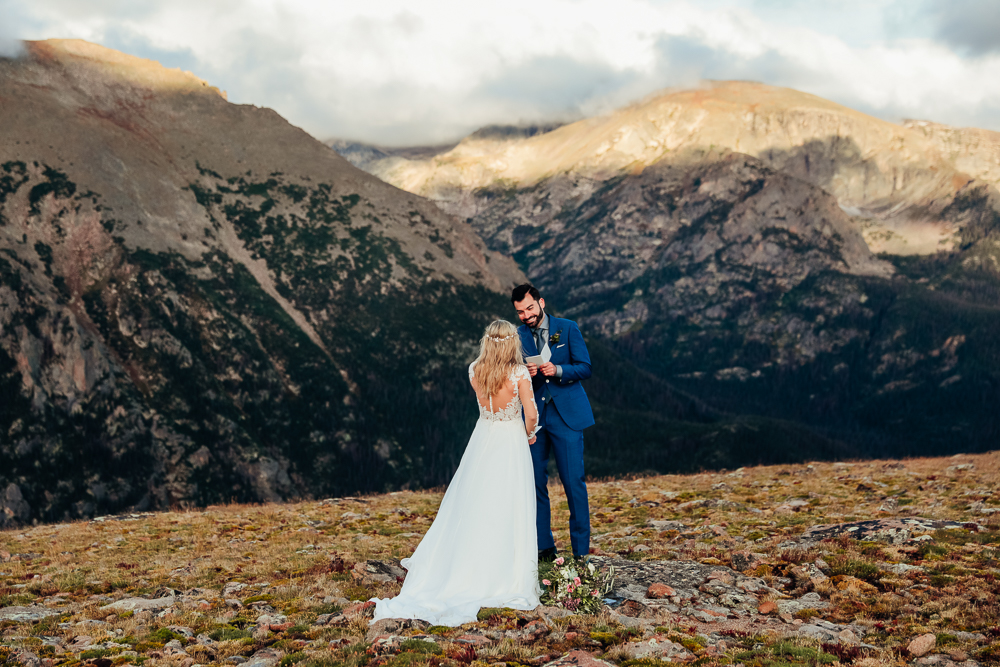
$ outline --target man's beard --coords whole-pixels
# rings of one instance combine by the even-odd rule
[[[530,317],[528,321],[524,321],[523,323],[532,329],[536,329],[540,324],[543,320],[545,315],[544,309],[540,309],[539,313],[534,320],[532,324]]]

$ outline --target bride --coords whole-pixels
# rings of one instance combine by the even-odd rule
[[[408,571],[400,593],[394,598],[372,599],[376,603],[374,621],[386,618],[419,618],[435,625],[455,626],[476,620],[480,607],[506,607],[530,611],[539,604],[540,587],[537,578],[536,506],[532,463],[529,447],[533,442],[537,415],[529,373],[524,365],[521,343],[514,325],[502,319],[488,325],[480,344],[480,355],[469,367],[469,379],[476,393],[480,416],[458,468],[441,503],[438,514],[412,556],[400,562]]]

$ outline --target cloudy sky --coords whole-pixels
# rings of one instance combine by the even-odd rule
[[[666,87],[694,85],[701,79],[748,79],[807,91],[889,120],[917,118],[1000,130],[1000,0],[512,0],[496,1],[409,0],[0,0],[0,54],[15,54],[20,39],[80,38],[190,71],[227,91],[231,101],[270,107],[319,138],[342,137],[392,146],[452,141],[485,124],[571,120],[615,108]]]

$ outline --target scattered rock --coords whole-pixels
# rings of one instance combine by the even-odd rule
[[[656,635],[648,639],[630,642],[623,647],[633,659],[652,658],[664,661],[686,661],[695,659],[695,655],[683,646],[673,642],[661,635]]]
[[[772,601],[765,601],[758,606],[758,612],[765,615],[772,614],[776,612],[778,608],[776,602]]]
[[[574,650],[555,660],[545,663],[544,667],[614,667],[611,663],[598,659],[588,652],[580,650]]]
[[[859,540],[874,541],[897,545],[913,541],[919,536],[925,535],[941,530],[969,529],[970,524],[954,521],[937,520],[915,517],[910,517],[903,519],[879,519],[838,524],[814,525],[807,529],[798,541],[809,543],[845,535]]]
[[[660,532],[671,530],[683,531],[686,530],[686,526],[680,521],[665,520],[650,520],[646,522],[648,526]]]
[[[277,664],[282,656],[281,652],[275,649],[270,648],[266,648],[256,652],[249,660],[243,663],[244,667],[272,667]]]
[[[51,616],[59,615],[60,612],[42,607],[34,607],[12,606],[8,607],[0,608],[0,621],[27,622],[31,622],[38,621]]]
[[[647,588],[646,597],[652,599],[661,599],[676,596],[676,591],[668,585],[661,583],[653,583]]]
[[[922,657],[931,651],[936,646],[936,636],[932,632],[919,636],[914,639],[908,644],[907,649],[910,654],[915,657]]]
[[[732,568],[740,572],[745,572],[756,568],[768,558],[763,554],[746,551],[737,551],[732,553],[730,558]]]
[[[421,630],[426,630],[430,625],[428,622],[417,619],[381,619],[372,623],[369,627],[367,633],[367,641],[373,641],[374,638],[385,635],[394,635],[401,634],[405,630],[413,628]]]
[[[230,598],[236,596],[236,594],[248,587],[248,584],[237,582],[227,582],[223,587],[221,595],[225,598]]]
[[[525,627],[507,632],[507,637],[522,642],[531,642],[536,641],[549,633],[549,627],[544,621],[538,620],[529,622]]]
[[[807,563],[802,565],[791,568],[790,573],[796,585],[802,587],[813,587],[829,579],[815,564]]]
[[[796,599],[788,600],[781,600],[777,601],[778,608],[781,614],[794,614],[805,609],[823,609],[829,607],[830,603],[822,599],[818,593],[810,592]]]
[[[406,571],[396,562],[390,562],[375,560],[369,560],[361,563],[357,563],[351,571],[351,574],[353,578],[363,584],[373,584],[378,583],[401,582],[405,577]]]
[[[106,610],[110,611],[119,610],[129,611],[150,610],[148,611],[168,609],[176,604],[177,598],[173,596],[162,597],[150,599],[144,598],[126,598],[101,607],[101,610]]]
[[[26,649],[18,649],[13,653],[14,662],[25,667],[41,667],[41,661],[37,655]]]
[[[491,640],[481,635],[471,634],[464,634],[452,640],[454,643],[465,644],[475,646],[483,646],[491,643]]]

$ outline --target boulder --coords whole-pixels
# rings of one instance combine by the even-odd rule
[[[0,608],[0,621],[27,622],[34,622],[52,616],[59,615],[60,612],[54,610],[41,607],[34,607],[13,606]]]
[[[352,577],[357,581],[363,584],[387,583],[394,582],[401,582],[405,577],[406,571],[397,563],[375,560],[368,560],[368,561],[357,563],[351,571]]]
[[[278,663],[282,656],[281,652],[275,649],[270,648],[266,648],[255,652],[248,661],[242,664],[246,667],[273,667]]]
[[[378,620],[371,624],[368,629],[366,640],[370,642],[375,638],[384,635],[395,635],[404,634],[404,631],[413,628],[421,630],[425,630],[431,625],[425,621],[417,619],[387,619]]]
[[[635,659],[651,658],[669,662],[694,660],[695,656],[685,647],[670,640],[661,635],[656,635],[650,638],[631,642],[622,647]]]
[[[588,652],[580,650],[574,650],[555,660],[545,663],[544,667],[614,667],[611,663],[598,659]]]
[[[671,587],[662,583],[653,583],[646,589],[646,597],[652,599],[662,599],[677,596],[676,591]]]
[[[930,652],[936,645],[936,636],[932,633],[926,633],[915,638],[908,644],[907,649],[911,655],[918,658],[923,656]]]
[[[762,603],[758,606],[758,612],[765,615],[774,614],[778,609],[776,602],[772,600],[773,601],[766,601]]]
[[[114,611],[119,610],[123,611],[158,610],[166,609],[175,605],[177,598],[173,596],[149,599],[145,598],[126,598],[101,607],[101,610]]]

